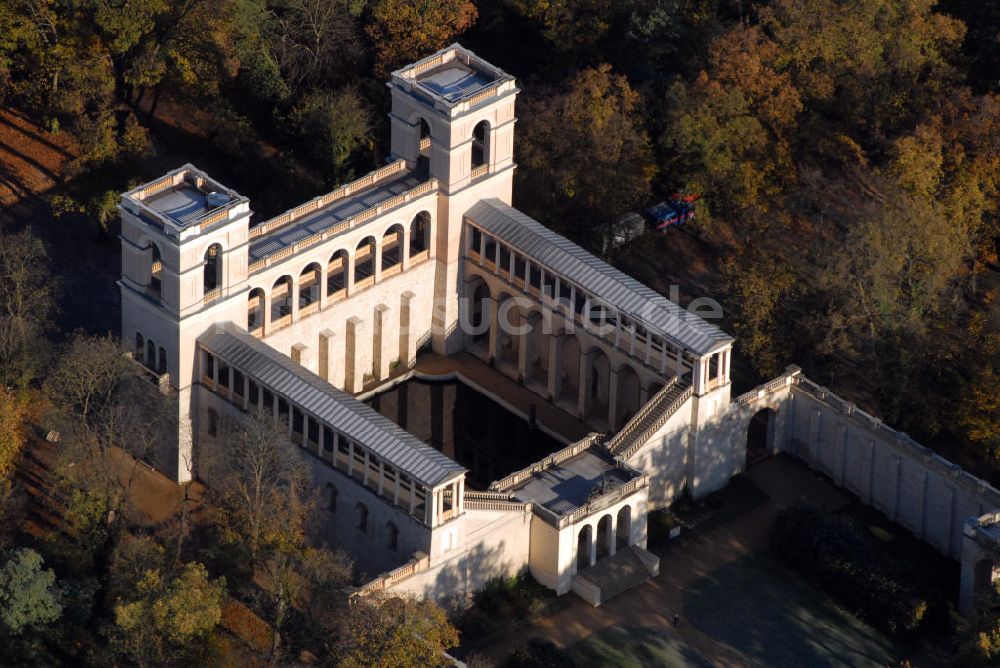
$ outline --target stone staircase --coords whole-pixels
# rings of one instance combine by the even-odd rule
[[[693,387],[686,378],[675,377],[663,388],[616,434],[605,445],[611,454],[625,460],[632,456],[680,407],[692,395]]]
[[[598,560],[596,564],[577,573],[572,580],[572,590],[596,607],[625,591],[634,587],[657,575],[659,571],[659,558],[639,546],[635,545],[620,549],[615,555]]]

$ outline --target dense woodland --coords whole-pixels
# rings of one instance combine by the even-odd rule
[[[47,229],[88,224],[113,258],[116,193],[189,159],[249,197],[260,220],[382,163],[386,150],[387,73],[455,40],[519,78],[515,205],[595,251],[620,217],[674,193],[700,194],[696,221],[688,227],[607,252],[609,260],[626,268],[639,254],[672,276],[696,255],[710,267],[710,279],[683,292],[720,297],[739,348],[755,378],[767,378],[794,362],[815,379],[994,482],[1000,475],[1000,4],[967,0],[772,0],[756,4],[733,0],[333,0],[0,0],[0,103],[25,115],[50,137],[70,137],[76,147],[56,190],[46,194]],[[353,569],[342,554],[305,547],[302,537],[311,502],[295,471],[275,466],[272,489],[247,491],[254,463],[231,463],[228,485],[212,494],[219,532],[201,537],[179,519],[172,538],[137,533],[129,516],[131,478],[109,473],[115,445],[154,448],[153,421],[136,429],[131,374],[113,360],[111,341],[82,334],[69,339],[52,327],[64,284],[44,276],[53,238],[11,222],[0,246],[0,472],[9,475],[32,425],[61,424],[65,451],[52,466],[66,513],[64,530],[27,541],[14,530],[18,494],[5,483],[6,563],[0,569],[0,631],[4,649],[27,661],[40,655],[156,665],[189,661],[221,651],[212,638],[227,590],[277,629],[295,629],[291,641],[275,632],[272,656],[308,651],[322,661],[366,665],[358,647],[398,657],[400,644],[435,627],[442,647],[455,642],[433,606],[412,612],[377,603],[331,617],[321,606],[341,606]],[[287,512],[278,526],[256,525],[252,495],[272,495]],[[343,647],[303,630],[336,618]],[[377,616],[398,633],[374,639],[365,615]],[[33,642],[31,624],[56,628],[55,641]],[[292,603],[304,581],[319,609]],[[12,607],[19,588],[30,587],[32,606]],[[267,445],[263,427],[237,436]],[[248,572],[264,583],[248,588]]]

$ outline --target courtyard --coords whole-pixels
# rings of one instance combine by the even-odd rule
[[[765,460],[740,477],[718,495],[712,513],[687,534],[661,547],[650,547],[661,558],[660,575],[594,609],[576,596],[561,599],[533,623],[516,625],[468,649],[502,661],[514,647],[530,637],[543,637],[568,650],[580,666],[717,666],[724,665],[791,666],[881,666],[908,659],[919,665],[947,665],[936,652],[923,647],[904,647],[851,615],[767,554],[770,527],[779,510],[802,502],[831,512],[846,507],[852,498],[790,457],[780,456]],[[674,627],[675,613],[680,623]]]

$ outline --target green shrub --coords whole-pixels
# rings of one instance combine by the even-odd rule
[[[907,564],[889,554],[867,535],[862,527],[848,517],[828,514],[810,507],[796,507],[783,511],[777,518],[771,537],[771,548],[775,556],[864,620],[893,634],[913,632],[921,625],[928,607],[927,601],[909,575],[910,570]]]

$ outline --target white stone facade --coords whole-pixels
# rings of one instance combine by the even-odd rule
[[[764,407],[774,410],[767,447],[797,455],[954,558],[962,558],[964,520],[1000,506],[1000,492],[844,408],[793,372],[734,402],[729,395],[732,338],[511,209],[516,87],[514,79],[456,44],[392,75],[391,158],[384,168],[251,228],[250,201],[188,165],[122,196],[122,333],[124,346],[173,389],[178,400],[178,444],[166,473],[182,483],[196,473],[195,447],[257,406],[289,417],[289,437],[300,449],[324,501],[316,536],[353,552],[360,570],[377,577],[361,592],[393,588],[442,599],[466,596],[494,576],[528,571],[546,587],[601,600],[573,577],[601,557],[626,548],[645,554],[647,512],[670,504],[686,487],[697,497],[718,489],[746,467],[748,421]],[[443,464],[411,436],[380,421],[353,399],[414,366],[419,349],[445,355],[466,351],[590,427],[595,434],[479,492],[467,492],[461,466]],[[527,482],[571,472],[588,485],[613,482],[588,495],[586,486],[561,499]],[[318,407],[333,405],[357,413],[366,428],[352,431]],[[288,407],[290,381],[304,404]]]

